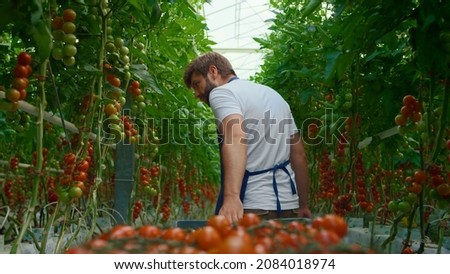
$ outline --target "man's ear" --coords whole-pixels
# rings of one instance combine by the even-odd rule
[[[209,71],[211,74],[213,80],[215,80],[218,74],[218,70],[216,66],[214,65],[210,65],[209,67]]]

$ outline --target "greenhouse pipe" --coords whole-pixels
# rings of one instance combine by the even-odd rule
[[[31,115],[36,116],[38,115],[38,109],[34,106],[27,102],[22,100],[22,101],[17,102],[19,103],[19,109],[20,109],[26,112]],[[44,120],[56,125],[63,126],[63,119],[53,114],[46,112],[44,112]],[[64,126],[65,124],[66,129],[73,133],[79,133],[78,129],[74,124],[67,121],[64,121]],[[96,138],[96,134],[92,133],[90,133],[88,138],[95,140]],[[5,97],[5,92],[0,90],[0,99]]]

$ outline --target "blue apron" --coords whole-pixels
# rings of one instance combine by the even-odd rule
[[[291,189],[293,195],[297,193],[295,185],[286,166],[290,164],[290,160],[289,160],[266,169],[251,172],[246,169],[244,175],[240,191],[240,199],[243,203],[245,196],[245,194],[249,177],[262,174],[267,172],[272,171],[273,175],[273,188],[276,198],[276,204],[277,212],[280,213],[281,211],[281,205],[279,200],[277,183],[276,178],[276,172],[279,170],[283,170],[289,176]],[[221,169],[221,184],[215,210],[215,214],[218,214],[223,204],[224,188],[224,176],[223,163],[221,155],[222,145],[223,139],[220,135],[219,131],[217,131],[218,137],[220,155]],[[232,77],[229,82],[239,78],[236,77]]]
[[[271,168],[251,172],[246,169],[244,175],[240,191],[240,199],[242,203],[244,201],[247,184],[250,176],[259,175],[267,172],[272,171],[273,177],[272,183],[274,192],[276,197],[276,203],[277,213],[281,213],[281,205],[279,199],[277,183],[276,178],[276,172],[279,170],[283,170],[289,176],[291,189],[293,195],[297,193],[295,185],[291,177],[289,172],[286,167],[290,163],[290,159],[280,164],[278,164]],[[216,205],[215,214],[218,214],[223,204],[224,195],[223,164],[221,159],[221,184],[219,193]],[[221,143],[220,146],[221,149]]]

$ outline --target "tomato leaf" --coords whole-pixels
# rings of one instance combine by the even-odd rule
[[[132,65],[130,70],[133,75],[138,78],[142,81],[149,85],[152,89],[153,90],[161,94],[162,94],[162,92],[160,88],[157,84],[154,78],[149,73],[147,70],[145,65],[141,65],[137,64],[136,65]]]
[[[313,13],[320,5],[322,2],[322,0],[310,0],[306,6],[302,9],[302,17],[306,17]]]
[[[32,36],[36,43],[37,50],[39,54],[42,59],[46,59],[49,58],[53,44],[52,36],[49,28],[47,23],[43,20],[42,20],[32,27]]]

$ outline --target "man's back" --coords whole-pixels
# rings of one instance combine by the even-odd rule
[[[266,169],[282,163],[289,159],[290,152],[289,139],[297,130],[291,114],[289,106],[281,96],[271,88],[244,80],[234,80],[213,90],[210,95],[210,103],[216,118],[221,121],[230,114],[239,114],[243,116],[247,142],[247,164],[246,169],[251,172]],[[274,194],[272,172],[249,177],[244,204],[244,208],[254,208],[276,210],[276,203]],[[297,195],[292,195],[289,176],[284,172],[276,172],[279,194],[283,209],[296,208],[298,204]],[[293,176],[292,170],[287,166],[289,173]]]

